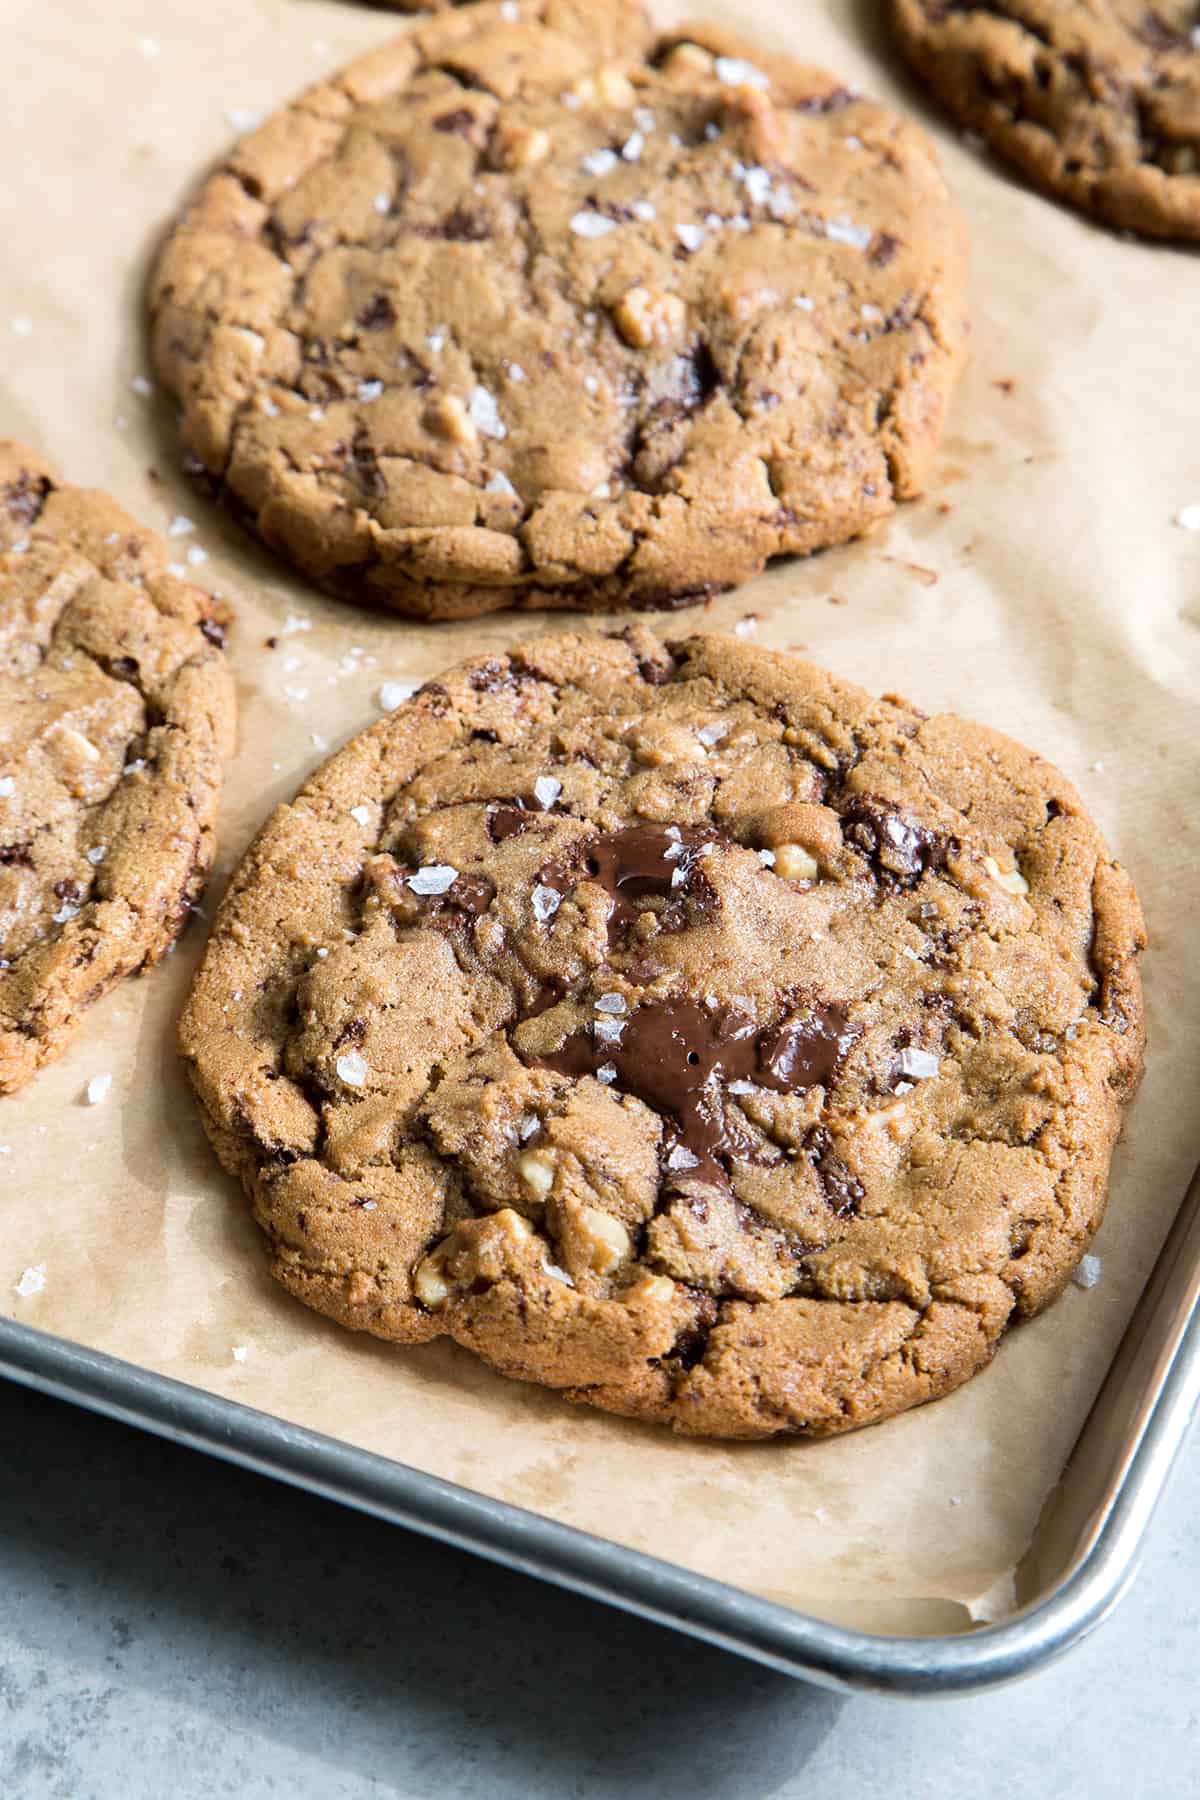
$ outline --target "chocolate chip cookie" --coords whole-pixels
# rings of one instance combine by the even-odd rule
[[[234,688],[221,648],[228,614],[204,593],[168,573],[166,547],[102,493],[64,485],[42,459],[10,440],[0,440],[0,1094],[14,1090],[70,1042],[86,1010],[120,978],[156,962],[174,942],[203,886],[211,858],[223,762],[231,752]]]
[[[618,639],[557,634],[456,670],[351,742],[269,820],[231,884],[181,1025],[181,1045],[216,1152],[247,1188],[283,1286],[344,1325],[409,1344],[447,1334],[504,1372],[607,1409],[711,1436],[827,1435],[940,1396],[987,1363],[1008,1323],[1048,1305],[1075,1267],[1103,1211],[1110,1155],[1142,1068],[1141,921],[1135,893],[1063,776],[999,733],[864,693],[804,662],[712,634],[667,646],[637,626]]]
[[[469,616],[507,606],[585,608],[679,604],[747,579],[778,553],[806,553],[859,535],[924,484],[964,348],[964,237],[930,146],[920,131],[825,74],[703,28],[654,40],[638,7],[615,0],[513,0],[446,11],[311,91],[242,142],[206,184],[168,241],[151,292],[157,370],[181,403],[187,451],[267,541],[333,594],[425,617]]]
[[[1200,239],[1200,5],[1188,0],[1057,0],[891,0],[899,41],[915,68],[960,122],[981,134],[1037,186],[1114,226],[1157,237]]]

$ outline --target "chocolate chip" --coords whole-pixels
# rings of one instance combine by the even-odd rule
[[[828,1132],[820,1127],[813,1135],[808,1149],[827,1203],[837,1217],[843,1218],[855,1215],[865,1193],[862,1183],[854,1176],[834,1149]]]
[[[822,115],[841,110],[857,98],[854,92],[844,87],[839,87],[822,93],[807,96],[795,102],[796,110],[805,113]]]
[[[476,114],[469,108],[461,107],[441,115],[433,120],[433,128],[440,132],[468,136],[476,123]]]
[[[30,471],[22,470],[15,480],[3,489],[4,506],[11,517],[25,524],[32,524],[40,515],[52,485],[48,478],[34,476]]]
[[[385,294],[377,294],[372,298],[358,315],[358,323],[363,329],[374,330],[392,326],[396,320],[396,314],[391,300]]]
[[[902,886],[912,886],[931,868],[942,867],[952,850],[951,842],[908,820],[884,800],[862,797],[853,800],[842,814],[841,824],[843,836],[848,846],[866,859],[880,880]]]
[[[450,241],[471,242],[482,242],[491,236],[490,226],[485,216],[478,210],[459,205],[444,220],[441,227],[442,235]]]

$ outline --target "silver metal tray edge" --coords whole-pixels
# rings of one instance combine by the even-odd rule
[[[1138,1551],[1200,1397],[1200,1173],[1182,1205],[1018,1576],[1018,1592],[1032,1595],[1017,1613],[1000,1623],[955,1635],[892,1638],[846,1629],[346,1444],[11,1320],[0,1320],[0,1373],[23,1384],[299,1487],[666,1625],[796,1677],[835,1688],[937,1696],[996,1686],[1028,1675],[1084,1638],[1111,1612],[1135,1575]]]

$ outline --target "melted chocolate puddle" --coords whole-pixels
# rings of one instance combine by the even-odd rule
[[[617,1085],[650,1105],[674,1126],[675,1144],[667,1159],[667,1168],[725,1184],[724,1158],[754,1155],[755,1145],[725,1104],[724,1089],[729,1081],[746,1080],[778,1092],[797,1093],[831,1082],[847,1049],[860,1032],[837,1006],[819,1006],[772,1027],[761,1028],[745,1015],[731,1009],[711,1013],[689,999],[643,1006],[627,1016],[608,1015],[568,1038],[556,1052],[537,1060],[561,1073],[577,1076],[612,1068]]]
[[[539,874],[538,883],[564,895],[582,882],[591,880],[609,893],[609,936],[612,941],[646,909],[641,903],[651,899],[670,901],[687,897],[697,868],[722,836],[710,827],[686,827],[645,824],[598,836],[577,847],[568,859],[546,866]]]

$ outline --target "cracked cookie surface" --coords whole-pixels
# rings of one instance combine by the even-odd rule
[[[1164,238],[1200,239],[1200,5],[1191,0],[1048,0],[892,0],[892,14],[900,43],[914,67],[958,120],[981,134],[1038,186],[1115,227]]]
[[[1102,1214],[1111,1151],[1142,1068],[1139,904],[1070,785],[1051,765],[995,732],[862,692],[801,661],[710,634],[668,646],[636,626],[621,637],[552,635],[450,673],[346,746],[268,821],[230,885],[180,1028],[181,1045],[215,1150],[246,1187],[283,1286],[344,1325],[410,1344],[446,1333],[502,1371],[608,1409],[709,1436],[824,1435],[867,1423],[946,1392],[986,1363],[1007,1325],[1056,1297]]]
[[[40,456],[0,438],[0,1093],[15,1090],[71,1040],[86,1010],[121,977],[156,962],[174,941],[201,891],[210,863],[223,764],[232,750],[234,687],[221,649],[228,615],[210,596],[168,574],[166,546],[102,493],[64,485]]]
[[[521,5],[469,5],[425,23],[314,89],[242,142],[203,187],[167,242],[151,290],[156,368],[181,403],[187,452],[262,537],[333,594],[425,617],[469,616],[505,606],[584,608],[678,604],[745,580],[777,554],[809,552],[860,535],[924,486],[966,339],[964,236],[928,140],[914,127],[820,71],[750,47],[702,26],[656,40],[634,4],[523,0]]]

